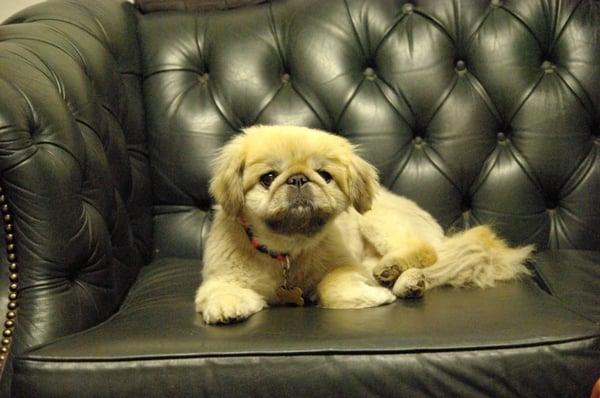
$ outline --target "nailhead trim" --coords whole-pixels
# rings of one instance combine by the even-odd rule
[[[2,219],[5,232],[6,248],[6,257],[9,262],[9,292],[8,294],[9,300],[5,317],[4,326],[0,342],[0,378],[4,370],[13,339],[18,307],[17,301],[18,295],[18,267],[15,241],[16,239],[14,229],[13,218],[10,212],[10,207],[2,187],[0,185],[0,211],[2,215]]]

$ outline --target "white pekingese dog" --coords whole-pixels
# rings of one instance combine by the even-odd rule
[[[420,297],[425,290],[441,285],[485,287],[529,273],[524,264],[533,247],[510,248],[485,225],[448,236],[430,214],[408,199],[392,194],[379,186],[376,169],[357,155],[354,146],[344,138],[309,128],[286,126],[255,126],[247,129],[225,145],[216,161],[209,189],[218,204],[204,254],[203,281],[196,294],[196,308],[208,325],[242,320],[270,305],[290,303],[302,305],[307,299],[327,308],[366,308],[393,302],[398,297]]]

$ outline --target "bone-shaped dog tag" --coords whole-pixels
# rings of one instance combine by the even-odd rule
[[[304,300],[302,296],[303,292],[301,288],[297,287],[286,288],[281,286],[277,289],[276,294],[283,304],[293,304],[297,306],[304,306]]]

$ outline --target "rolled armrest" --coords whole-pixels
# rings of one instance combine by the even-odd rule
[[[9,360],[8,352],[16,355],[25,350],[96,325],[114,313],[142,265],[149,259],[151,230],[151,194],[145,138],[139,53],[136,30],[136,10],[127,1],[60,0],[46,2],[23,11],[8,20],[0,29],[0,204],[3,222],[2,284],[0,293],[9,307],[2,345],[3,364]]]

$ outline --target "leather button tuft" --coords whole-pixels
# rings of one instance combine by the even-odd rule
[[[367,79],[372,80],[376,79],[377,76],[373,68],[371,67],[367,67],[363,72],[364,75]]]
[[[547,73],[553,73],[555,68],[555,65],[551,62],[547,60],[541,64],[541,68]]]
[[[290,75],[288,73],[284,73],[281,77],[281,82],[284,84],[288,83],[290,80]]]
[[[415,137],[414,141],[415,145],[419,146],[423,144],[423,141],[422,137],[418,136],[416,137]]]
[[[490,6],[491,5],[493,7],[498,7],[502,5],[502,0],[491,0]]]
[[[459,60],[456,62],[456,66],[455,66],[457,71],[461,72],[466,70],[466,64],[463,60]]]
[[[556,210],[558,206],[558,200],[548,199],[547,198],[546,205],[547,210],[551,212],[556,211]]]
[[[505,133],[501,132],[498,132],[497,137],[498,141],[502,142],[506,141],[506,137]]]
[[[461,212],[464,213],[469,212],[471,208],[471,202],[469,198],[463,198],[463,199],[460,205],[461,207]]]
[[[204,73],[198,77],[198,80],[204,85],[208,84],[209,79],[210,77],[209,73]]]
[[[414,10],[414,5],[410,3],[407,3],[402,6],[402,11],[406,14],[411,14]]]

